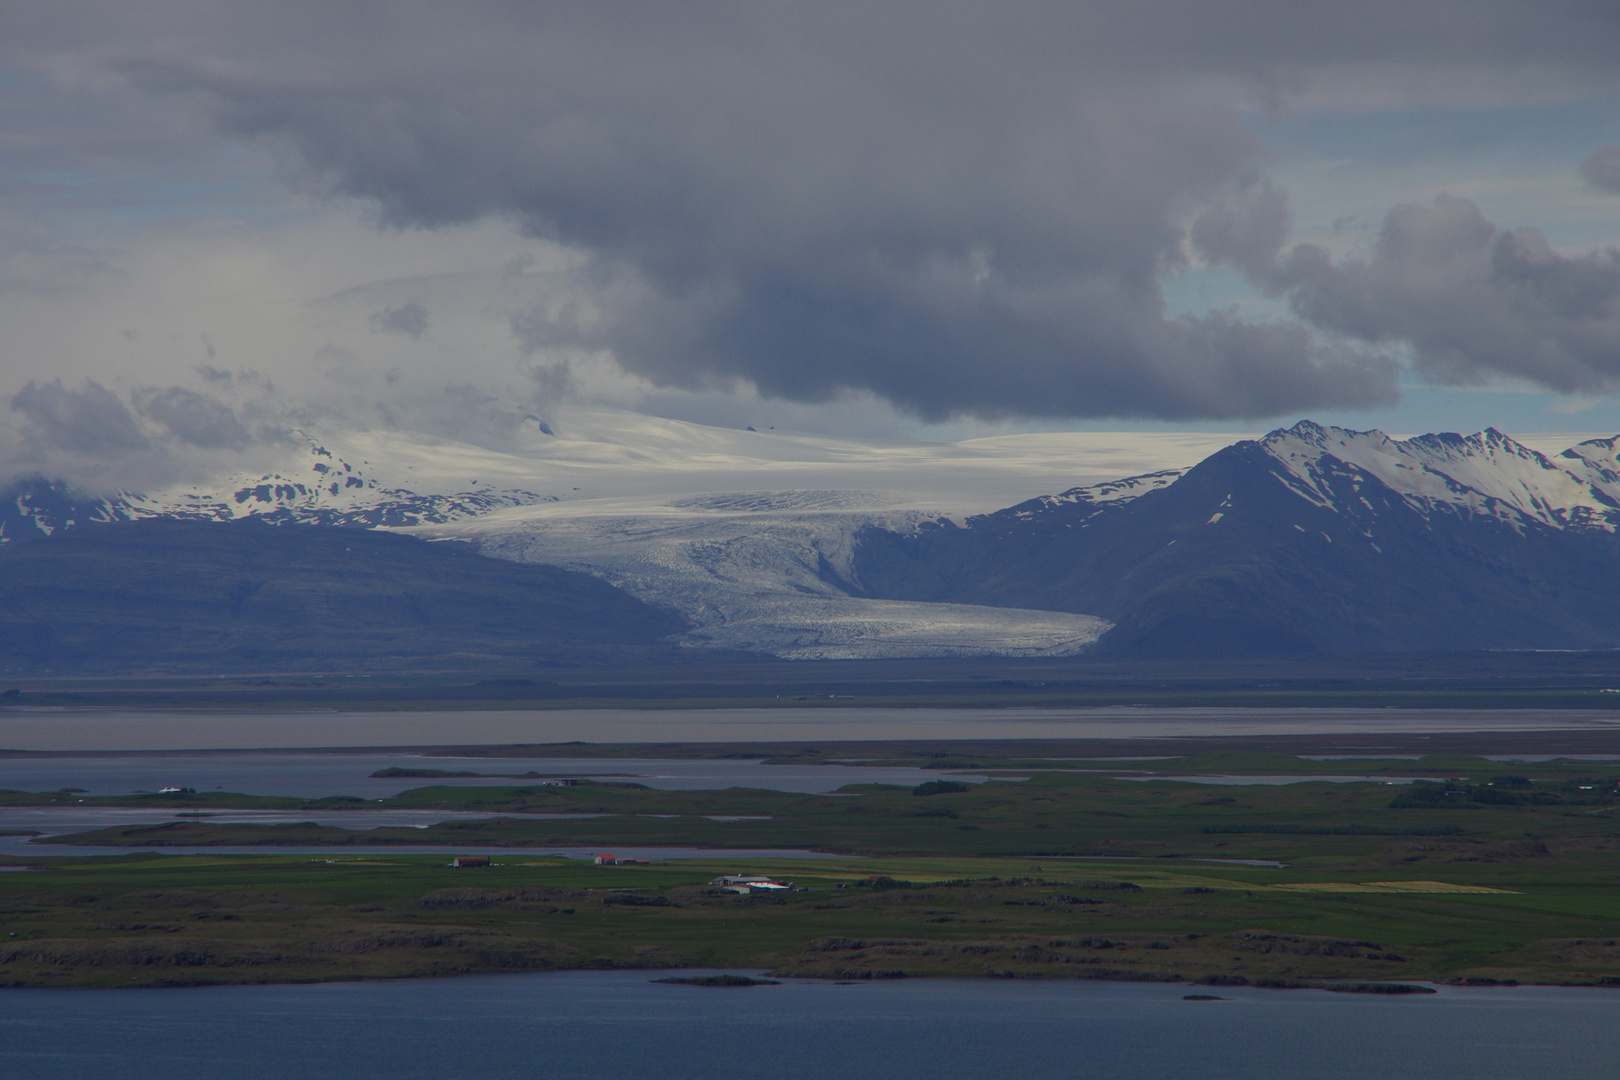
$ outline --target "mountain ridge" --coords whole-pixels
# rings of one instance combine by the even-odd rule
[[[530,457],[500,457],[431,439],[390,461],[388,440],[355,443],[358,454],[306,436],[299,469],[247,476],[214,491],[79,501],[58,485],[22,485],[0,500],[0,544],[37,538],[90,523],[135,519],[241,520],[368,528],[404,526],[423,535],[465,540],[495,558],[584,571],[688,618],[684,645],[806,658],[949,655],[1248,655],[1522,648],[1611,648],[1620,642],[1620,619],[1610,612],[1620,588],[1620,437],[1589,439],[1556,453],[1534,449],[1491,427],[1474,435],[1434,434],[1405,439],[1305,422],[1221,448],[1195,464],[1084,484],[985,513],[952,514],[885,489],[768,487],[761,479],[794,480],[795,439],[661,422],[576,436],[546,432]],[[724,470],[701,481],[674,453],[679,446]],[[541,476],[579,478],[571,491],[545,496]],[[622,477],[626,461],[652,462],[648,474]],[[419,491],[400,485],[413,475],[433,481]],[[572,460],[575,474],[540,471]],[[817,447],[835,459],[850,448]]]
[[[1620,643],[1620,541],[1605,501],[1609,491],[1497,432],[1411,441],[1304,423],[1220,450],[1166,484],[1159,478],[1127,496],[1093,500],[1081,489],[971,518],[959,529],[943,524],[903,534],[868,529],[860,538],[852,577],[857,586],[877,597],[1087,612],[1115,623],[1092,650],[1099,655],[1252,655],[1519,648],[1611,648]],[[1494,475],[1480,468],[1481,461],[1511,463]]]

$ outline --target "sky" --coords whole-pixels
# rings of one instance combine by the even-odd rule
[[[1375,0],[1358,6],[1200,0],[631,3],[28,3],[0,11],[0,479],[37,474],[90,487],[143,487],[245,463],[296,429],[397,427],[500,448],[525,424],[607,404],[680,419],[915,442],[1024,430],[1257,431],[1303,419],[1390,431],[1620,432],[1620,6],[1592,0]]]

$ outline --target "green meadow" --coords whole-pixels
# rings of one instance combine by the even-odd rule
[[[751,789],[670,792],[627,783],[427,785],[378,802],[209,794],[106,800],[71,792],[3,794],[7,804],[117,803],[186,809],[185,820],[80,833],[68,840],[98,846],[253,846],[263,853],[12,858],[29,869],[0,874],[0,983],[15,985],[165,985],[417,976],[505,970],[713,966],[764,969],[781,976],[857,979],[933,975],[1146,979],[1211,984],[1387,986],[1418,981],[1620,984],[1620,765],[1567,760],[1511,765],[1471,757],[1315,761],[1286,754],[1226,753],[1149,761],[951,760],[1008,774],[983,784],[855,785],[824,796]],[[351,807],[469,810],[481,815],[421,829],[215,823],[207,813],[232,808],[311,809],[328,821]],[[712,856],[612,867],[515,851],[529,846],[612,850],[664,846],[713,849]],[[769,874],[793,890],[736,896],[709,884],[718,874]],[[441,845],[444,854],[362,854],[354,846]],[[724,849],[813,850],[821,857],[743,858]],[[1259,783],[1270,776],[1368,776],[1364,782]],[[489,854],[492,867],[451,869],[454,854]],[[1170,778],[1199,775],[1251,781],[1217,784]]]

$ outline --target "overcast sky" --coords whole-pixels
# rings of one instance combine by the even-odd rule
[[[576,402],[611,403],[688,419],[907,439],[1029,428],[1256,430],[1304,417],[1389,430],[1620,431],[1620,6],[1609,0],[1380,0],[1354,5],[1178,0],[618,4],[199,3],[146,0],[139,4],[7,3],[0,15],[0,469],[134,484],[245,459],[292,426],[392,425],[499,446],[525,414],[560,417]]]

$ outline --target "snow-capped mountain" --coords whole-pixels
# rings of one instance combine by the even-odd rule
[[[0,543],[88,522],[158,516],[225,520],[250,516],[313,524],[406,527],[425,536],[469,540],[491,555],[588,571],[644,599],[679,611],[693,624],[685,643],[803,657],[911,656],[992,653],[1023,655],[1074,653],[1087,647],[1108,624],[1085,613],[1012,611],[1002,607],[924,604],[854,595],[847,583],[856,534],[867,528],[909,530],[994,509],[1012,498],[1130,471],[1188,464],[1231,439],[1220,435],[1127,437],[1094,433],[1030,433],[931,445],[889,445],[783,432],[725,429],[621,412],[581,410],[515,431],[503,451],[397,432],[341,432],[307,436],[285,447],[271,467],[206,484],[85,501],[47,484],[22,485],[0,499]]]
[[[1234,438],[1217,434],[1126,436],[1106,433],[1027,433],[940,444],[886,444],[797,433],[727,429],[613,410],[578,409],[555,421],[525,423],[500,450],[407,432],[385,430],[295,433],[256,468],[196,483],[86,498],[45,480],[25,481],[0,494],[0,543],[85,522],[167,516],[222,520],[265,515],[282,521],[395,526],[468,520],[499,508],[555,502],[558,516],[639,516],[758,509],[836,510],[834,503],[963,516],[995,510],[1010,501],[1081,481],[1105,481],[1132,472],[1191,464]]]
[[[1400,441],[1377,431],[1359,432],[1302,422],[1289,429],[1272,432],[1259,445],[1287,469],[1285,482],[1303,497],[1329,507],[1333,501],[1323,477],[1348,464],[1377,479],[1421,513],[1445,512],[1489,516],[1512,523],[1531,522],[1558,528],[1615,530],[1620,524],[1620,466],[1616,450],[1620,437],[1581,443],[1549,458],[1492,428],[1475,435],[1433,434]]]
[[[0,500],[0,543],[96,521],[164,517],[399,528],[433,539],[465,539],[493,557],[584,571],[687,618],[683,643],[809,658],[978,654],[1061,655],[1096,647],[1118,653],[1620,646],[1620,439],[1589,440],[1562,452],[1540,439],[1534,448],[1495,431],[1403,439],[1306,423],[1227,446],[1230,437],[1034,433],[931,446],[884,445],[790,433],[739,431],[601,410],[523,427],[501,451],[397,432],[310,433],[280,447],[271,467],[197,485],[83,501],[50,484],[21,485]]]
[[[1305,423],[1222,449],[1191,469],[1034,499],[954,527],[866,531],[857,546],[849,580],[877,597],[1085,612],[1116,624],[1098,642],[1104,652],[1154,654],[1620,647],[1620,496],[1613,439],[1587,441],[1551,458],[1493,430],[1472,436],[1433,435],[1403,440]]]
[[[480,485],[476,478],[461,490],[447,490],[442,477],[428,477],[428,490],[412,490],[385,469],[376,469],[360,452],[335,452],[322,440],[298,431],[291,436],[273,470],[232,474],[205,485],[180,486],[148,492],[119,492],[100,498],[77,496],[63,487],[39,481],[23,481],[0,501],[0,544],[85,523],[154,518],[224,521],[256,516],[284,522],[327,525],[404,526],[452,521],[480,515],[501,508],[556,498],[513,487]],[[405,465],[407,484],[415,467]]]
[[[1380,481],[1420,514],[1445,513],[1486,516],[1512,523],[1532,523],[1555,528],[1596,529],[1612,532],[1620,527],[1620,437],[1585,441],[1551,456],[1517,441],[1493,428],[1473,435],[1430,434],[1402,440],[1377,431],[1355,431],[1303,421],[1290,428],[1273,431],[1256,444],[1283,467],[1277,478],[1297,494],[1322,508],[1335,508],[1330,479],[1348,466]],[[1059,506],[1121,504],[1174,483],[1188,470],[1169,469],[1109,482],[1077,487],[1015,506],[1009,511],[1022,519]]]

